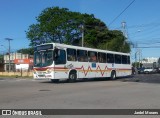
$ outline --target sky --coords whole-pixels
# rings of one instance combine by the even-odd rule
[[[36,19],[43,10],[48,7],[56,7],[56,6],[59,6],[60,8],[68,8],[70,11],[76,11],[76,12],[87,13],[87,14],[94,14],[94,16],[104,22],[110,30],[121,30],[124,31],[128,39],[129,42],[132,42],[133,45],[131,55],[133,61],[135,57],[135,52],[141,52],[142,58],[146,58],[146,57],[160,57],[160,14],[159,15],[160,7],[160,0],[0,0],[0,53],[3,53],[7,51],[8,48],[8,41],[5,38],[11,38],[11,39],[14,39],[11,41],[11,52],[13,52],[19,49],[28,48],[29,47],[29,40],[26,38],[26,34],[25,31],[27,31],[30,25],[37,23]],[[122,22],[125,22],[126,24],[124,28],[122,28]],[[128,8],[127,7],[132,1],[134,1]],[[122,13],[117,19],[116,17],[121,13]],[[122,12],[125,8],[127,8],[123,13]],[[116,20],[113,22],[112,21],[116,18]]]

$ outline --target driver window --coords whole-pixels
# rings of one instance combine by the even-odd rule
[[[56,65],[61,64],[66,64],[66,54],[65,50],[59,49],[57,49],[59,50],[55,52],[55,63]]]

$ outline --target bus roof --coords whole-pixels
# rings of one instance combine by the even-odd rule
[[[113,51],[106,50],[98,49],[91,48],[85,47],[76,46],[63,44],[57,43],[44,43],[46,44],[37,45],[39,46],[51,44],[53,44],[54,47],[58,47],[67,48],[71,48],[84,50],[91,51],[103,52],[106,53],[107,52],[108,53],[121,54],[126,55],[130,55],[130,53],[125,53]]]

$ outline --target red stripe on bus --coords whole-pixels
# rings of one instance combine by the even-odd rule
[[[118,70],[116,71],[121,70],[131,70],[133,69],[119,68],[109,68],[106,66],[105,65],[105,69],[102,70],[99,65],[97,66],[96,70],[92,70],[90,66],[89,65],[87,70],[86,71],[83,65],[79,68],[75,68],[75,69],[80,70],[82,70],[85,76],[87,75],[90,70],[91,72],[100,70],[102,76],[104,76],[104,74],[106,70],[111,70],[109,71],[114,70]],[[44,67],[46,68],[34,68],[35,70],[40,71],[46,71],[48,69],[67,69],[69,68],[61,67],[46,67],[48,68]]]

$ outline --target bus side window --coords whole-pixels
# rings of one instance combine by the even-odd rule
[[[88,61],[87,57],[88,59],[87,52],[88,51],[82,50],[77,50],[77,57],[79,62],[87,62]]]
[[[121,55],[115,54],[115,63],[117,64],[121,64],[122,62],[122,60]]]
[[[65,50],[59,49],[58,51],[58,55],[56,55],[55,62],[56,65],[61,64],[66,64],[66,54]]]
[[[88,52],[88,57],[90,62],[97,62],[97,52],[89,51]]]
[[[128,57],[126,55],[122,55],[122,64],[128,64],[128,63],[127,60],[128,62]]]
[[[131,63],[130,58],[130,56],[126,56],[128,57],[127,60],[127,64],[130,64]]]
[[[114,63],[115,58],[114,60],[114,54],[109,54],[108,52],[107,57],[107,63]]]
[[[67,51],[67,60],[70,61],[76,61],[76,51],[77,50],[68,48]]]
[[[122,55],[122,64],[130,64],[130,56]]]
[[[100,53],[99,51],[98,56],[98,62],[101,63],[106,63],[106,54],[104,53]]]

